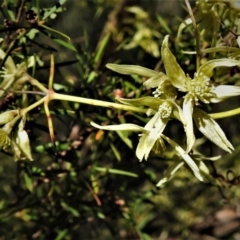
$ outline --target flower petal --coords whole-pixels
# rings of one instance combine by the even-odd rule
[[[166,182],[170,180],[171,178],[179,168],[183,165],[184,165],[184,163],[182,160],[181,162],[177,162],[170,166],[164,174],[163,178],[158,182],[156,186],[159,187],[160,187]]]
[[[186,126],[186,122],[183,112],[181,108],[176,102],[169,100],[168,101],[172,103],[173,107],[172,115],[177,119],[183,123],[184,127]]]
[[[196,108],[197,109],[194,109],[193,115],[194,121],[198,128],[209,140],[213,142],[218,146],[224,150],[228,152],[232,152],[230,151],[235,149],[234,148],[230,142],[227,139],[225,134],[216,121],[211,118],[208,114],[201,110]]]
[[[148,97],[144,97],[136,99],[131,99],[117,98],[115,99],[124,104],[136,106],[146,106],[156,111],[158,111],[159,106],[166,100],[159,99],[154,97],[150,97],[150,96]]]
[[[217,67],[227,67],[240,66],[240,61],[232,59],[226,58],[224,59],[217,59],[208,61],[201,66],[200,67],[197,72],[198,74],[202,73],[206,76],[210,78],[212,77],[213,73],[213,69]]]
[[[148,157],[150,152],[152,149],[155,143],[160,137],[167,124],[168,120],[169,119],[162,119],[159,117],[159,113],[157,112],[150,121],[146,124],[145,129],[150,131],[147,131],[149,132],[143,134],[140,139],[136,151],[136,155],[140,161],[142,161],[143,157],[146,161]]]
[[[219,86],[218,86],[213,90],[211,91],[214,92],[216,94],[216,98],[213,99],[212,97],[211,102],[215,103],[220,102],[230,97],[232,97],[240,95],[240,87],[238,86],[221,85]]]
[[[153,77],[159,74],[159,73],[153,70],[143,67],[136,65],[129,65],[111,64],[107,64],[106,67],[116,72],[121,74],[132,75],[137,75],[147,77]]]
[[[163,73],[159,72],[161,73],[159,73],[155,76],[150,78],[142,84],[146,87],[151,88],[156,88],[160,85],[166,80],[168,79],[167,75]]]
[[[194,103],[192,96],[189,94],[188,93],[185,97],[183,105],[183,113],[186,123],[185,130],[187,138],[187,145],[186,152],[189,152],[192,148],[194,144],[195,140],[195,137],[193,129],[193,124],[192,115],[193,111]]]
[[[184,72],[179,65],[176,60],[175,56],[173,55],[168,47],[168,43],[169,35],[168,35],[164,38],[161,50],[162,58],[166,72],[166,74],[168,77],[173,86],[181,90],[182,91],[186,91],[185,85],[186,79],[185,73]]]
[[[200,172],[200,170],[199,168],[192,158],[187,154],[185,150],[181,148],[178,144],[169,138],[164,135],[161,135],[161,137],[165,139],[175,150],[183,159],[186,163],[192,170],[194,174],[200,181],[204,181],[204,179]]]
[[[126,131],[143,132],[147,132],[144,128],[139,126],[135,124],[124,124],[114,125],[102,126],[97,124],[93,122],[90,122],[90,124],[94,127],[105,130],[116,131]]]

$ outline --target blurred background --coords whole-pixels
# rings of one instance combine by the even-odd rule
[[[226,154],[196,132],[198,140],[196,149],[207,156],[223,155],[221,160],[209,164],[213,175],[222,183],[217,187],[201,183],[185,168],[179,171],[174,178],[162,188],[156,188],[157,183],[170,163],[165,159],[152,155],[147,161],[139,162],[135,155],[135,149],[138,143],[138,135],[134,133],[109,132],[96,129],[90,125],[90,121],[105,125],[109,124],[132,123],[144,126],[149,119],[143,114],[127,112],[64,101],[52,101],[50,107],[56,141],[56,147],[51,142],[48,130],[47,119],[42,106],[29,112],[25,128],[29,135],[34,161],[13,161],[11,152],[0,152],[0,240],[29,239],[106,239],[141,239],[145,240],[202,239],[208,240],[223,239],[240,239],[239,168],[239,116],[217,121],[235,147],[233,154]],[[71,95],[116,102],[115,97],[134,98],[151,94],[152,89],[145,89],[141,86],[145,78],[117,74],[105,68],[106,63],[116,63],[140,65],[152,69],[163,71],[163,67],[160,54],[162,41],[165,35],[170,34],[171,48],[183,69],[193,75],[195,68],[195,55],[183,55],[182,49],[194,50],[194,36],[192,28],[184,33],[181,42],[176,41],[179,26],[188,15],[184,1],[150,0],[99,0],[37,1],[9,1],[2,1],[1,10],[1,39],[5,39],[13,33],[5,30],[4,19],[10,19],[9,11],[17,12],[19,4],[23,3],[25,12],[30,9],[38,13],[39,19],[43,19],[46,13],[52,12],[45,21],[46,25],[58,32],[48,31],[35,33],[34,43],[29,35],[24,43],[16,43],[13,53],[18,53],[17,46],[26,47],[26,56],[36,55],[40,60],[34,71],[30,68],[30,73],[42,83],[47,85],[49,77],[50,53],[54,53],[55,64],[54,87],[55,91]],[[182,126],[172,119],[166,134],[179,143],[184,143]],[[239,98],[235,98],[209,108],[213,112],[224,111],[239,106]],[[11,96],[1,101],[1,111],[18,107],[19,96]],[[238,84],[238,69],[228,71],[230,83]],[[71,38],[71,43],[57,33],[62,32]],[[5,42],[2,47],[6,52],[9,48],[10,44]],[[36,96],[28,96],[29,103],[36,101]],[[192,8],[196,11],[195,1],[191,1]],[[27,23],[22,21],[22,28]]]

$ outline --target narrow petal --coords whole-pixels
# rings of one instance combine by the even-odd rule
[[[213,142],[218,146],[224,150],[228,152],[232,152],[230,151],[235,149],[234,148],[230,142],[227,139],[225,134],[216,121],[211,118],[208,114],[203,111],[199,109],[195,109],[193,113],[193,115],[194,121],[198,128],[209,140]]]
[[[199,74],[202,73],[206,76],[210,78],[212,77],[213,73],[213,69],[217,67],[227,67],[240,66],[240,61],[232,59],[226,58],[224,59],[219,59],[211,60],[205,63],[199,68],[197,73]]]
[[[204,182],[207,183],[209,182],[214,185],[216,184],[216,180],[210,175],[210,172],[208,168],[205,164],[204,162],[200,161],[199,166],[199,167],[201,174],[204,178]]]
[[[146,106],[156,111],[158,111],[159,106],[166,100],[159,99],[154,97],[148,96],[149,97],[144,97],[136,99],[132,99],[116,98],[118,101],[122,103],[127,105],[140,106]]]
[[[159,73],[155,76],[150,78],[142,84],[146,87],[151,88],[156,88],[160,85],[166,80],[168,79],[167,75],[164,75],[166,74],[159,72],[161,73]]]
[[[190,94],[187,94],[185,97],[183,105],[183,113],[186,123],[185,130],[187,138],[187,145],[186,152],[189,152],[192,148],[194,144],[195,140],[195,137],[193,129],[193,121],[192,117],[193,109],[194,104],[193,99]]]
[[[185,150],[181,148],[178,144],[169,138],[163,135],[160,136],[165,139],[175,150],[182,158],[186,163],[192,170],[194,174],[200,181],[204,181],[204,179],[200,172],[200,170],[199,168],[192,158],[187,154]]]
[[[185,128],[186,124],[186,122],[183,112],[181,108],[176,102],[169,100],[167,100],[171,102],[173,106],[173,110],[172,114],[174,117],[175,118],[182,122]]]
[[[102,126],[97,124],[93,122],[90,122],[90,124],[94,127],[98,128],[98,129],[114,131],[126,131],[143,132],[147,132],[147,130],[143,129],[145,128],[139,126],[135,124],[124,124],[114,125]]]
[[[231,97],[238,96],[240,95],[240,87],[238,86],[221,85],[219,86],[217,86],[212,92],[216,94],[216,98],[213,98],[212,97],[211,102],[215,103],[220,102],[226,99]]]
[[[129,65],[111,64],[107,64],[106,67],[116,72],[121,74],[132,75],[137,75],[147,77],[153,77],[160,73],[153,70],[143,67],[136,65]]]
[[[159,187],[160,187],[165,183],[171,179],[171,178],[180,167],[184,165],[184,163],[182,160],[181,162],[177,162],[170,166],[164,174],[163,178],[158,182],[156,186]]]
[[[168,77],[173,86],[181,90],[182,91],[186,91],[185,85],[186,79],[185,73],[184,72],[179,65],[176,60],[175,56],[173,55],[168,47],[168,43],[169,35],[167,35],[164,39],[161,50],[162,58],[166,72],[166,74]]]
[[[169,119],[162,119],[159,117],[159,113],[156,113],[154,116],[148,123],[145,127],[146,130],[148,130],[148,132],[143,134],[140,139],[136,150],[136,154],[139,160],[142,161],[143,157],[146,161],[155,143],[160,137],[167,124],[168,120]]]

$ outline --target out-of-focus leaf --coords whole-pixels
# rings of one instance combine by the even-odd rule
[[[128,176],[132,177],[136,177],[137,179],[138,175],[134,173],[121,170],[117,169],[109,168],[98,167],[94,167],[95,170],[102,172],[116,174]]]
[[[115,156],[120,163],[121,160],[121,155],[117,148],[113,145],[115,144],[110,143],[111,148]]]
[[[132,149],[133,148],[132,143],[132,142],[128,137],[129,134],[126,134],[126,132],[118,131],[116,131],[116,132],[122,140],[124,142],[125,142],[128,147]]]
[[[74,47],[72,43],[64,41],[60,39],[56,38],[52,39],[57,43],[69,49],[77,52],[76,48]]]
[[[25,172],[24,173],[24,179],[27,189],[31,192],[33,192],[33,182],[29,175]]]
[[[61,202],[61,206],[66,210],[70,212],[71,212],[72,215],[76,217],[79,217],[80,216],[80,212],[79,214],[78,210],[75,209],[67,204],[66,202],[62,201]]]
[[[55,240],[60,240],[65,239],[63,238],[67,235],[68,231],[69,230],[65,229],[60,231],[59,230],[57,237],[56,236]]]
[[[96,54],[95,52],[94,62],[95,64],[98,63],[99,60],[103,54],[106,47],[110,38],[111,34],[109,32],[101,41],[100,45],[99,45]]]

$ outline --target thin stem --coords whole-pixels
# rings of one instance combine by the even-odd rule
[[[51,90],[52,90],[54,75],[54,56],[55,55],[51,54],[50,65],[50,73],[49,80],[48,89]]]
[[[44,102],[44,106],[45,112],[47,119],[49,131],[50,137],[53,144],[55,147],[55,141],[54,130],[53,126],[52,119],[48,105],[49,101],[49,98],[46,98]]]
[[[236,108],[236,109],[223,112],[217,113],[209,114],[213,119],[217,119],[229,117],[240,114],[240,108]]]
[[[186,5],[188,9],[190,17],[191,17],[194,30],[195,34],[196,42],[196,50],[197,54],[196,61],[197,69],[198,69],[200,65],[201,53],[200,49],[199,34],[197,26],[192,10],[191,6],[188,0],[185,0]]]
[[[30,111],[43,103],[44,103],[44,100],[45,102],[47,96],[46,96],[42,98],[36,102],[29,106],[25,108],[20,110],[20,115],[22,116],[26,114]]]
[[[45,92],[35,91],[31,91],[25,90],[21,91],[13,90],[8,90],[1,88],[0,89],[1,90],[7,93],[10,93],[19,94],[17,93],[22,94],[28,94],[39,95],[46,96],[46,93]]]
[[[77,102],[81,103],[86,104],[103,107],[118,109],[128,111],[138,112],[142,113],[146,113],[146,109],[136,107],[132,106],[129,106],[121,104],[109,102],[98,100],[91,99],[87,98],[79,97],[67,95],[56,93],[52,93],[51,96],[51,100],[59,100]]]
[[[46,93],[48,92],[48,89],[47,88],[43,86],[44,85],[40,83],[40,82],[29,75],[28,74],[30,84],[31,84],[37,87],[41,90]]]

